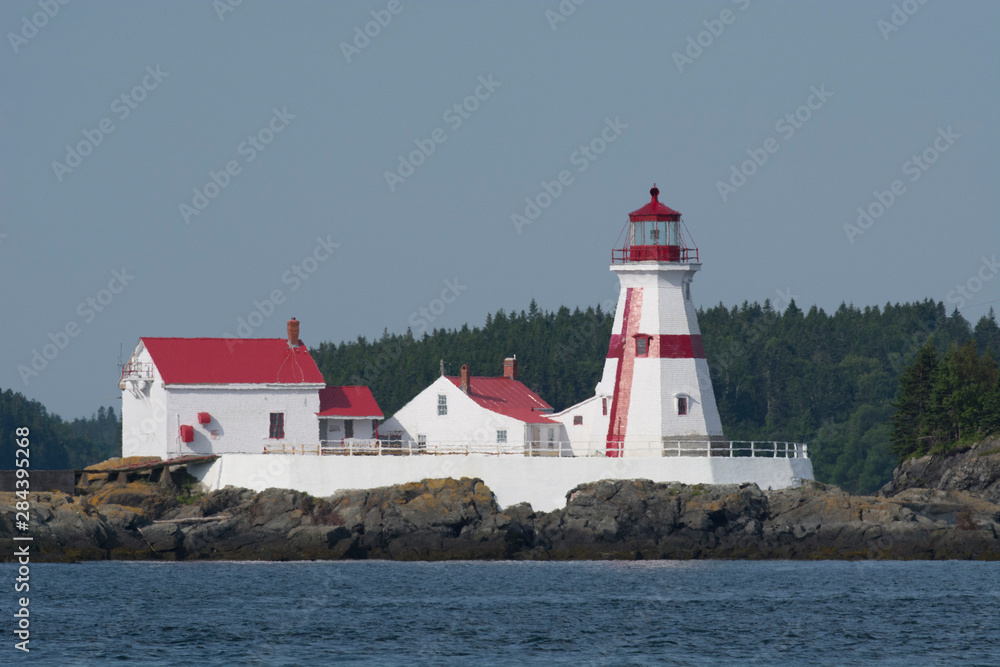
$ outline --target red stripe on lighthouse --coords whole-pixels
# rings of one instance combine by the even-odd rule
[[[609,345],[608,358],[618,358],[606,446],[606,456],[620,457],[626,433],[635,357],[635,345],[626,345],[624,341],[631,341],[632,337],[637,331],[642,302],[642,288],[627,288],[623,316],[622,333],[613,336]]]
[[[680,358],[705,358],[701,335],[684,335],[662,335],[652,336],[648,357],[655,358],[667,358],[671,359]]]

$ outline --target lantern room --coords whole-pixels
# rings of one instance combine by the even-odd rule
[[[685,238],[682,227],[681,214],[658,201],[659,191],[655,184],[650,190],[651,200],[645,206],[630,213],[628,222],[622,233],[624,244],[620,247],[613,250],[612,263],[625,263],[647,261],[688,263],[698,263],[698,249],[693,243],[689,246]]]

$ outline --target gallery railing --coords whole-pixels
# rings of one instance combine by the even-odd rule
[[[272,443],[265,445],[264,454],[363,456],[416,456],[471,455],[573,458],[586,457],[626,457],[630,458],[689,457],[761,458],[808,459],[808,444],[778,441],[684,440],[665,440],[661,442],[604,442],[532,441],[525,443],[444,442],[424,442],[396,439],[364,439],[358,438],[323,442],[311,445]]]

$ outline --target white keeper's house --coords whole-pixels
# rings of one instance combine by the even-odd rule
[[[288,339],[176,338],[142,337],[122,370],[118,385],[122,391],[123,456],[158,456],[164,459],[198,455],[318,452],[324,441],[375,437],[381,412],[367,387],[327,387],[321,374],[307,347],[299,340],[299,322],[293,318],[288,324]]]
[[[411,449],[430,454],[457,453],[541,454],[558,455],[562,428],[560,423],[550,418],[553,408],[518,379],[517,358],[506,358],[504,362],[504,374],[499,377],[472,376],[468,365],[463,365],[459,376],[441,376],[381,425],[381,434],[394,445],[405,450]]]

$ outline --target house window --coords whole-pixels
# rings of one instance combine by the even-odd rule
[[[441,416],[447,415],[447,395],[438,395],[438,415]]]
[[[582,425],[583,423],[583,416],[581,415],[575,415],[573,419],[573,424],[576,425]]]
[[[417,440],[418,448],[421,449],[425,449],[426,447],[426,435],[419,435],[417,436]]]
[[[687,415],[688,411],[688,401],[687,397],[677,397],[677,412],[679,416]]]
[[[353,420],[348,419],[344,421],[344,426],[345,438],[354,438],[354,429]]]
[[[608,413],[608,407],[607,398],[605,397],[606,398],[602,398],[602,412],[605,417]]]
[[[270,417],[269,438],[276,439],[284,438],[284,417],[283,413],[270,413]]]
[[[497,443],[502,444],[507,442],[507,430],[497,430]]]
[[[554,428],[548,428],[548,449],[554,449]]]
[[[646,356],[648,352],[648,339],[645,337],[637,337],[636,340],[636,356]]]

